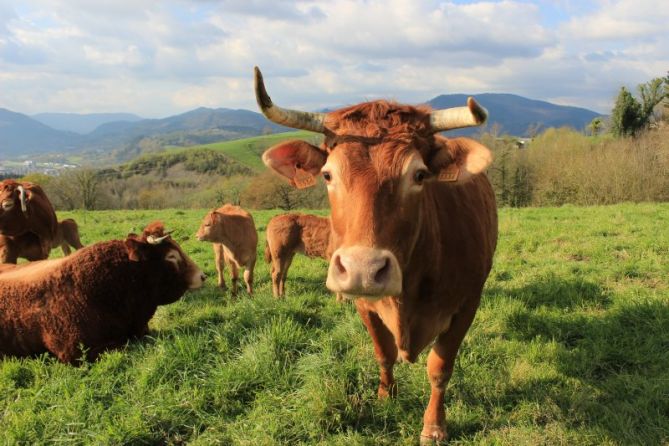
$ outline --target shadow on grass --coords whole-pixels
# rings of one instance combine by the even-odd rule
[[[519,400],[532,400],[540,404],[548,401],[557,404],[565,419],[603,434],[612,441],[624,444],[660,444],[669,437],[669,307],[667,303],[650,299],[636,298],[611,305],[608,297],[598,285],[589,282],[551,280],[510,291],[510,295],[527,303],[526,308],[514,311],[506,317],[507,337],[524,342],[557,342],[559,346],[554,361],[554,366],[563,376],[555,382],[529,382],[508,397]]]
[[[566,310],[586,306],[593,306],[608,307],[611,302],[609,293],[598,284],[593,282],[577,278],[567,280],[554,276],[550,276],[542,280],[534,282],[522,287],[509,289],[502,287],[494,287],[486,288],[485,294],[489,296],[499,295],[504,296],[513,300],[523,302],[530,309],[535,309],[543,306]]]

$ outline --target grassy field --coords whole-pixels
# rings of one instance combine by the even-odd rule
[[[59,364],[49,357],[0,360],[0,444],[117,444],[270,445],[274,444],[381,445],[416,445],[430,389],[425,374],[425,353],[415,365],[399,364],[396,371],[400,395],[393,401],[377,401],[378,374],[371,342],[351,304],[340,305],[324,287],[326,262],[299,257],[292,266],[287,286],[288,298],[278,301],[272,298],[267,265],[259,258],[255,296],[241,295],[236,300],[220,293],[211,279],[205,288],[186,295],[180,302],[159,309],[146,339],[102,356],[98,362],[75,368]],[[451,444],[539,445],[668,444],[669,433],[669,204],[627,204],[604,207],[574,207],[500,210],[500,245],[479,313],[461,349],[446,400]],[[128,231],[137,231],[156,217],[164,220],[184,247],[213,279],[215,273],[210,245],[196,241],[193,236],[205,211],[161,211],[61,213],[78,220],[84,243],[123,237]],[[265,223],[277,212],[255,212],[256,224],[263,233],[257,251],[262,254]]]
[[[265,167],[261,160],[261,156],[264,151],[271,146],[285,140],[294,139],[302,139],[316,143],[322,139],[322,135],[306,131],[290,131],[292,132],[279,133],[208,144],[189,147],[185,150],[202,149],[213,149],[221,152],[238,162],[257,171],[263,171]],[[183,148],[176,148],[172,150],[184,150]]]

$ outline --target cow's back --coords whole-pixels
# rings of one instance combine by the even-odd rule
[[[256,258],[258,236],[253,217],[250,213],[238,206],[226,204],[215,211],[224,215],[224,232],[226,240],[223,244],[226,250],[241,264],[247,264]]]

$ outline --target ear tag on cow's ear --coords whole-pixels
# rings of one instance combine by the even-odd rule
[[[447,166],[441,169],[438,175],[438,181],[447,182],[454,182],[458,180],[459,176],[460,168],[454,163]]]
[[[295,171],[295,175],[293,179],[295,185],[298,189],[302,189],[310,187],[316,185],[316,180],[315,176],[308,172],[304,170],[300,167],[296,166]]]

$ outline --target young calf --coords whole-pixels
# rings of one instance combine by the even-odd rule
[[[252,294],[253,280],[253,272],[256,260],[258,238],[253,218],[249,213],[240,207],[228,204],[208,213],[205,217],[196,235],[198,240],[212,242],[218,276],[218,285],[225,291],[224,268],[226,263],[230,266],[232,277],[232,294],[236,295],[238,286],[239,268],[244,267],[244,279],[248,293]]]
[[[267,225],[265,253],[265,260],[272,265],[271,270],[274,297],[281,297],[285,295],[285,282],[288,270],[295,254],[299,252],[311,258],[318,257],[329,260],[331,253],[328,249],[330,238],[330,222],[328,218],[296,213],[274,216]]]
[[[43,260],[48,257],[48,252],[43,251],[44,245],[39,237],[34,232],[28,232],[18,236],[10,236],[0,235],[0,263],[16,263],[19,258],[24,258],[30,261]],[[72,219],[66,219],[58,223],[57,233],[55,237],[51,242],[51,249],[60,246],[65,256],[69,255],[71,251],[70,247],[80,250],[83,246],[80,241],[77,223]]]
[[[65,363],[74,363],[82,357],[93,360],[105,350],[122,346],[130,339],[145,334],[148,323],[158,306],[175,302],[188,290],[201,287],[205,277],[199,268],[168,235],[158,237],[145,234],[141,236],[130,234],[125,241],[115,240],[95,244],[82,249],[70,256],[59,259],[38,261],[23,265],[8,265],[0,268],[0,356],[29,356],[49,352]]]

